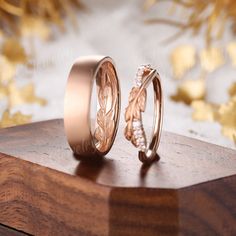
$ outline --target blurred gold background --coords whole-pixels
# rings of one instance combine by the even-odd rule
[[[228,100],[223,102],[208,100],[208,93],[213,91],[206,85],[213,76],[217,76],[216,72],[227,64],[236,69],[236,2],[232,0],[220,0],[200,1],[187,0],[183,1],[175,0],[166,2],[157,0],[133,1],[145,17],[135,19],[147,28],[163,25],[174,28],[172,35],[166,37],[160,44],[167,46],[174,42],[175,46],[170,49],[168,59],[171,66],[169,70],[173,72],[171,78],[176,89],[167,98],[176,104],[182,103],[191,108],[193,121],[214,122],[220,125],[222,134],[236,143],[236,76],[228,88]],[[34,51],[38,44],[34,42],[39,39],[48,42],[58,39],[67,32],[68,24],[72,25],[75,31],[80,29],[80,15],[85,14],[93,3],[93,1],[88,2],[88,6],[76,0],[48,1],[39,1],[21,0],[17,1],[0,1],[0,46],[1,50],[0,61],[1,68],[0,73],[0,108],[0,128],[32,122],[33,114],[23,112],[17,107],[22,104],[36,104],[47,107],[47,99],[36,92],[35,83],[30,77],[23,85],[19,83],[18,68],[23,65],[28,71],[36,69],[31,59],[38,56]],[[191,40],[180,43],[179,39],[185,34],[191,34],[192,39],[202,34],[199,40],[204,41],[204,48],[198,48]],[[116,17],[116,5],[112,7],[103,0],[100,4],[103,9],[113,9]],[[165,3],[165,17],[159,15],[159,9]],[[188,129],[189,133],[197,132],[196,129]],[[227,81],[227,71],[222,79]],[[89,17],[93,18],[92,10]],[[231,36],[224,39],[226,34]],[[94,28],[98,28],[95,23]],[[139,37],[139,31],[136,36]],[[80,31],[77,36],[80,37]]]

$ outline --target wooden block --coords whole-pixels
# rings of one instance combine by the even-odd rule
[[[62,119],[49,121],[10,128],[0,130],[0,223],[34,235],[111,235],[134,236],[152,235],[218,235],[231,236],[236,235],[236,151],[167,132],[163,132],[159,153],[161,160],[148,167],[141,165],[137,157],[137,151],[119,134],[112,150],[102,161],[96,163],[80,161],[74,157],[65,139]]]
[[[0,235],[3,236],[25,236],[30,235],[23,232],[19,231],[18,231],[14,229],[8,227],[0,224]]]

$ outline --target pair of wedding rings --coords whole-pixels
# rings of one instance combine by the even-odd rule
[[[81,157],[88,158],[106,155],[111,148],[115,139],[118,127],[120,112],[120,104],[121,96],[119,82],[114,63],[110,57],[96,56],[90,56],[88,57],[82,57],[76,60],[69,74],[65,97],[64,110],[64,122],[67,139],[70,146],[74,153]],[[126,127],[124,132],[125,136],[133,145],[139,149],[139,158],[144,164],[157,159],[157,149],[159,144],[162,124],[162,111],[163,107],[161,82],[159,75],[155,69],[152,69],[150,65],[146,65],[139,67],[135,80],[135,85],[132,89],[129,96],[129,103],[125,113]],[[147,95],[147,88],[152,81],[154,92],[154,104],[155,108],[154,121],[152,136],[150,143],[148,143],[142,121],[142,114],[145,110]],[[98,103],[97,102],[96,118],[94,123],[92,123],[91,114],[91,109],[92,97],[94,90],[94,86],[96,86],[97,97]]]

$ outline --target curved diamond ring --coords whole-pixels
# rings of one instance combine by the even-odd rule
[[[132,89],[129,96],[129,103],[125,113],[125,120],[127,124],[124,133],[127,140],[131,141],[133,145],[139,149],[139,160],[144,163],[150,162],[158,158],[157,153],[157,149],[159,145],[160,138],[162,125],[163,101],[162,96],[162,89],[159,75],[155,69],[152,69],[150,65],[144,65],[139,67],[135,80],[135,85]],[[154,122],[151,141],[148,143],[143,125],[142,118],[142,112],[145,112],[147,92],[146,89],[152,81],[154,92],[154,105],[155,107]]]

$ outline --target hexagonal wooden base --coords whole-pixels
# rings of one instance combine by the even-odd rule
[[[137,157],[137,151],[119,134],[113,149],[104,159],[98,162],[87,162],[77,160],[73,155],[65,139],[62,119],[44,122],[0,130],[0,193],[0,223],[34,235],[105,235],[140,236],[151,235],[236,235],[236,155],[235,151],[174,134],[163,132],[161,144],[159,149],[160,161],[148,166],[142,166]]]

